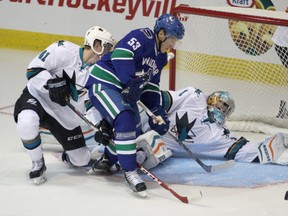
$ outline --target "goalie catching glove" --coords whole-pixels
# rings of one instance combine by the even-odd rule
[[[148,115],[149,117],[149,125],[151,129],[157,132],[161,135],[162,135],[166,134],[169,129],[169,126],[170,122],[168,118],[167,114],[164,108],[160,107],[157,107],[157,108],[151,110],[151,111],[156,117],[152,118],[154,117]]]
[[[49,92],[49,96],[51,100],[52,101],[62,106],[66,106],[69,101],[69,98],[71,94],[71,91],[69,87],[68,87],[65,79],[61,77],[56,77],[58,78],[50,79],[48,80],[46,85],[44,86]]]

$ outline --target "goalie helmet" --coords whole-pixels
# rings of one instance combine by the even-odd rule
[[[225,118],[229,117],[233,112],[235,109],[235,105],[234,100],[229,92],[223,91],[216,91],[209,95],[207,99],[208,116],[211,121],[219,124],[223,124],[225,120]]]
[[[109,50],[109,52],[114,45],[115,41],[115,40],[111,33],[107,31],[107,30],[103,28],[98,26],[95,26],[91,28],[86,32],[84,43],[85,46],[90,46],[93,51],[97,54],[99,55],[102,54],[105,48]],[[96,40],[100,40],[101,42],[102,49],[101,52],[96,52],[94,49],[94,41]]]
[[[157,19],[154,28],[154,32],[157,33],[162,29],[164,29],[167,39],[169,36],[173,36],[179,40],[181,40],[184,36],[185,30],[183,25],[179,20],[178,18],[170,14],[163,14]]]

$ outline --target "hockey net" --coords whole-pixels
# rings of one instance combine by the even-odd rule
[[[204,93],[209,94],[218,90],[225,90],[230,92],[235,100],[236,108],[234,112],[229,118],[227,123],[232,130],[241,131],[261,132],[271,134],[278,132],[288,132],[288,68],[284,67],[285,57],[287,65],[287,53],[277,53],[272,38],[278,26],[288,26],[288,14],[283,12],[269,11],[254,9],[226,7],[212,7],[194,8],[181,5],[175,8],[174,12],[182,21],[185,27],[185,35],[183,40],[175,52],[175,58],[170,62],[169,85],[169,89],[179,89],[188,86],[193,86],[201,89]]]

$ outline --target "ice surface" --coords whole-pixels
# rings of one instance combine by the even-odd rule
[[[0,105],[0,134],[1,140],[0,163],[0,216],[75,216],[106,215],[145,216],[149,215],[182,216],[194,215],[201,216],[224,216],[229,215],[238,216],[288,216],[288,201],[283,200],[285,193],[288,189],[288,182],[268,185],[259,187],[245,187],[199,186],[201,181],[195,185],[167,183],[171,188],[184,197],[200,189],[203,193],[203,199],[196,203],[184,204],[175,198],[171,193],[152,181],[147,181],[148,196],[145,200],[132,194],[121,176],[104,176],[87,175],[85,170],[80,168],[76,169],[60,161],[55,155],[61,152],[61,148],[56,145],[44,145],[48,181],[42,185],[36,186],[29,180],[28,175],[31,165],[30,160],[24,150],[21,142],[17,136],[12,115],[14,102],[20,94],[26,82],[25,71],[29,61],[37,54],[36,52],[0,49],[1,86]],[[239,169],[236,180],[243,176],[243,183],[248,175],[253,175],[253,169],[247,165],[246,169]],[[214,177],[198,170],[198,177],[205,174],[206,182]],[[230,181],[234,181],[232,170],[223,174],[223,182],[231,171]],[[273,178],[273,172],[267,167],[267,176]],[[168,171],[163,176],[160,172],[161,179],[165,182]],[[171,166],[171,178],[177,175]],[[217,181],[221,181],[221,176],[219,172]],[[282,174],[287,176],[286,172],[281,169]]]

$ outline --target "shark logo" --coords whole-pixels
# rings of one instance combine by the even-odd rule
[[[199,98],[199,95],[203,93],[200,89],[196,89],[195,92]]]
[[[70,78],[68,74],[67,74],[65,70],[63,70],[63,77],[66,81],[68,87],[70,88],[71,92],[71,96],[73,100],[77,102],[78,100],[79,94],[83,93],[82,92],[78,92],[76,86],[76,79],[75,70],[73,73],[72,77]]]
[[[193,126],[194,126],[197,119],[195,119],[191,122],[189,124],[189,121],[188,116],[187,111],[180,119],[177,112],[176,115],[176,124],[174,128],[175,129],[178,135],[178,139],[182,141],[188,141],[193,142],[193,137],[196,137],[192,130]],[[188,134],[190,131],[190,135]]]

